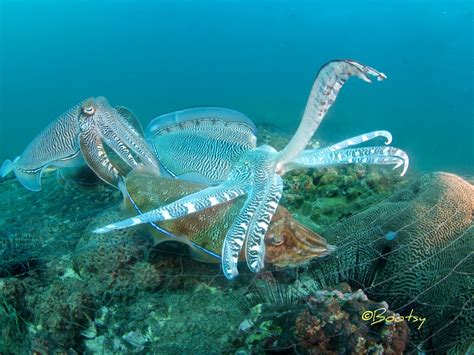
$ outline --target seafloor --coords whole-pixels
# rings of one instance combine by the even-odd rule
[[[41,192],[29,192],[12,178],[0,182],[0,353],[49,353],[60,351],[71,353],[259,353],[263,352],[348,354],[383,353],[395,354],[415,350],[417,346],[437,348],[441,354],[461,342],[453,335],[454,343],[446,347],[433,340],[425,342],[434,332],[417,332],[418,325],[406,321],[370,325],[361,315],[366,311],[394,307],[393,302],[385,303],[387,290],[376,292],[363,282],[375,282],[380,265],[379,257],[387,259],[385,246],[372,245],[377,259],[369,276],[344,271],[339,258],[327,279],[318,264],[280,270],[269,268],[259,275],[244,272],[244,265],[238,279],[230,283],[223,277],[218,265],[202,264],[191,259],[186,248],[175,245],[153,247],[152,239],[138,230],[128,230],[102,235],[91,234],[94,228],[122,217],[122,200],[120,192],[104,185],[82,186],[67,182],[58,183],[55,171],[44,173]],[[351,244],[357,244],[362,235],[347,230],[344,220],[382,205],[395,192],[405,189],[420,178],[414,174],[402,179],[389,168],[354,166],[316,171],[293,172],[286,176],[282,202],[297,219],[326,238],[325,234],[352,237]],[[259,143],[270,141],[278,149],[286,143],[286,137],[273,127],[260,127]],[[472,207],[471,220],[455,233],[467,241],[463,248],[472,254]],[[388,231],[397,239],[410,237],[390,230],[398,227],[381,225],[366,230],[385,237]],[[462,336],[472,336],[472,331],[463,329],[472,321],[472,310],[463,323],[451,323],[461,329]],[[468,284],[467,294],[472,290],[472,273],[454,282]],[[417,294],[411,294],[412,304],[416,308]],[[392,215],[396,212],[382,210],[375,213]],[[400,204],[409,200],[403,197],[392,203]],[[402,278],[399,270],[390,272],[396,277]],[[460,306],[455,306],[452,314],[459,314]],[[354,256],[356,270],[362,269]],[[398,313],[408,312],[409,308],[403,308]],[[386,317],[395,314],[387,310]],[[458,349],[467,348],[463,342]]]

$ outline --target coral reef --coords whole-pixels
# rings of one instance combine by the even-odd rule
[[[288,173],[284,180],[284,193],[281,203],[293,213],[297,215],[294,217],[304,223],[311,225],[319,234],[328,226],[340,221],[380,201],[404,185],[405,183],[397,173],[391,170],[360,166],[355,165],[338,168],[330,168],[317,170],[313,169],[292,172]]]
[[[315,276],[323,286],[345,281],[356,287],[362,287],[370,298],[379,301],[387,301],[393,310],[405,313],[413,309],[428,320],[422,328],[412,327],[413,333],[420,348],[425,348],[438,353],[459,353],[468,351],[474,339],[474,320],[473,305],[474,279],[472,273],[474,266],[473,249],[474,232],[473,223],[474,199],[474,186],[456,175],[444,173],[429,173],[413,181],[406,187],[382,202],[330,228],[323,233],[330,243],[338,245],[338,250],[328,259],[313,264]]]
[[[233,345],[245,353],[280,352],[300,354],[330,354],[353,353],[357,354],[374,353],[399,354],[406,350],[409,338],[407,325],[405,321],[394,322],[400,316],[388,310],[384,313],[388,320],[371,325],[371,320],[364,320],[362,315],[380,309],[388,309],[386,303],[377,303],[370,301],[362,291],[352,292],[348,284],[340,284],[337,288],[329,290],[315,291],[290,303],[283,302],[279,304],[269,303],[259,304],[253,307],[250,312],[250,318],[242,322],[240,328],[240,336],[235,339]]]

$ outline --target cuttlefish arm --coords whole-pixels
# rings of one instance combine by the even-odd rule
[[[92,171],[105,182],[113,186],[118,186],[119,178],[121,174],[114,164],[112,164],[104,146],[100,136],[96,129],[89,129],[82,132],[79,137],[81,150],[83,153],[85,161]],[[95,147],[92,150],[91,147]]]
[[[326,148],[305,150],[297,157],[286,166],[285,170],[290,171],[295,169],[308,168],[317,168],[326,167],[344,164],[364,164],[387,165],[395,165],[394,169],[403,166],[401,177],[405,174],[409,165],[409,157],[403,150],[393,147],[386,147],[380,146],[353,148],[347,149],[347,147],[357,145],[378,137],[382,137],[386,139],[385,145],[391,144],[392,136],[389,131],[374,131],[344,140]]]
[[[126,124],[129,128],[136,136],[143,137],[145,135],[143,127],[141,123],[135,114],[127,108],[123,106],[116,106],[115,109],[120,116],[124,119],[124,124]]]
[[[285,171],[285,166],[293,160],[303,151],[325,116],[327,112],[334,102],[340,90],[344,84],[350,77],[355,76],[366,82],[371,83],[370,76],[375,76],[379,82],[386,79],[386,75],[370,67],[354,61],[348,60],[335,60],[324,65],[320,70],[317,75],[309,95],[303,116],[300,124],[295,134],[287,145],[279,154],[277,170],[282,175]]]
[[[282,194],[283,184],[281,177],[275,174],[273,181],[266,182],[265,186],[260,186],[252,191],[249,195],[242,209],[226,235],[222,251],[222,267],[225,278],[232,279],[238,275],[237,264],[240,252],[245,242],[245,252],[248,268],[254,272],[258,272],[263,268],[265,251],[264,237]]]
[[[113,132],[108,133],[116,139],[109,146],[103,140],[100,134],[99,123],[85,127],[79,135],[79,144],[86,162],[81,166],[70,168],[63,168],[58,171],[58,182],[71,181],[79,185],[87,185],[94,184],[98,181],[102,180],[113,186],[118,186],[120,176],[126,176],[130,170],[130,163],[134,166],[138,164],[136,159],[132,155],[130,151],[124,144],[120,144],[120,138],[116,136]],[[126,107],[118,106],[114,109],[123,119],[121,121],[135,137],[134,141],[140,141],[144,133],[141,124],[136,116]],[[119,155],[111,147],[113,147],[123,153]],[[111,131],[106,126],[102,129]]]
[[[366,133],[353,137],[344,140],[334,144],[328,147],[320,148],[319,151],[333,151],[342,149],[346,148],[363,143],[376,138],[381,137],[385,139],[385,145],[389,145],[392,141],[393,138],[391,132],[384,130],[377,130],[379,131],[374,131]]]
[[[260,202],[259,208],[255,214],[251,224],[249,227],[245,244],[246,258],[248,268],[253,272],[258,272],[264,268],[264,263],[265,247],[264,238],[270,223],[279,203],[283,190],[283,179],[277,175],[273,175],[273,181],[271,181],[264,197]]]
[[[121,159],[127,163],[132,169],[140,163],[147,167],[154,168],[158,168],[158,163],[153,153],[146,143],[142,135],[117,111],[112,115],[113,119],[106,118],[98,121],[97,126],[101,136],[104,142],[119,155]],[[124,107],[119,111],[123,112]]]
[[[102,234],[114,230],[122,229],[145,223],[166,221],[178,218],[193,213],[201,211],[207,208],[219,205],[243,195],[246,193],[246,188],[242,185],[231,183],[210,187],[195,193],[189,195],[169,204],[137,216],[118,222],[114,223],[95,229],[94,233]]]
[[[33,191],[37,191],[41,190],[41,176],[44,169],[50,166],[63,167],[71,167],[81,165],[83,161],[80,151],[79,143],[77,137],[79,133],[80,129],[77,119],[82,104],[78,104],[66,112],[61,115],[44,129],[40,134],[33,139],[22,154],[13,161],[7,160],[3,163],[1,171],[2,177],[6,177],[10,172],[14,172],[19,182],[28,189]]]
[[[80,126],[79,138],[81,150],[88,165],[101,179],[112,186],[117,187],[120,176],[124,176],[139,164],[157,170],[159,169],[157,160],[147,145],[142,135],[142,129],[137,118],[125,107],[113,108],[103,96],[86,100],[83,104],[78,118]]]
[[[287,166],[287,171],[300,168],[318,168],[327,167],[344,164],[360,164],[383,165],[395,165],[394,169],[403,166],[401,177],[405,174],[408,168],[409,162],[408,156],[404,151],[394,147],[374,146],[376,147],[366,147],[340,150],[320,153],[317,149],[304,151]]]

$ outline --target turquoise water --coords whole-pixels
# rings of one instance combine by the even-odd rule
[[[393,144],[410,155],[409,173],[400,178],[401,168],[346,166],[333,169],[305,169],[285,173],[279,209],[257,249],[265,258],[265,269],[257,274],[239,262],[239,276],[230,282],[223,274],[221,265],[201,262],[218,259],[223,246],[237,229],[247,230],[245,249],[255,250],[251,240],[263,237],[279,185],[275,171],[263,171],[259,155],[249,155],[253,174],[238,173],[238,182],[220,195],[214,192],[206,199],[213,208],[195,212],[201,201],[191,199],[174,209],[192,214],[148,229],[130,228],[101,235],[92,232],[131,216],[135,224],[138,212],[199,189],[189,181],[159,177],[137,169],[117,190],[93,178],[90,170],[45,171],[41,191],[31,192],[11,176],[0,180],[0,354],[72,352],[184,354],[290,352],[298,354],[373,350],[381,345],[387,353],[425,351],[429,353],[471,353],[474,346],[473,267],[474,133],[473,58],[474,11],[472,0],[446,1],[156,1],[0,0],[0,161],[20,155],[30,141],[61,113],[88,97],[106,96],[113,106],[126,106],[136,113],[144,125],[157,116],[175,110],[204,105],[231,107],[246,114],[257,123],[270,123],[291,135],[299,124],[311,85],[320,66],[333,59],[351,58],[386,73],[389,79],[369,85],[353,78],[345,85],[316,134],[325,145],[382,128],[393,132]],[[409,321],[390,326],[373,323],[362,315],[388,307],[403,316],[413,313],[427,321],[421,333]],[[271,125],[259,126],[258,143],[285,147],[289,138]],[[225,207],[214,206],[218,198],[231,196],[242,188],[250,200],[248,209],[241,197]],[[160,156],[160,163],[187,161],[178,149],[168,149],[168,160]],[[154,244],[163,240],[160,228],[187,243]],[[197,151],[188,134],[169,139]],[[202,163],[202,153],[196,165],[216,167],[215,174],[226,172],[221,163]],[[273,173],[273,184],[263,184],[258,173]],[[82,153],[104,153],[96,144]],[[460,174],[429,173],[438,170]],[[105,168],[96,171],[102,180]],[[131,132],[119,127],[118,134]],[[117,164],[128,171],[124,161]]]
[[[257,122],[270,122],[290,132],[295,130],[301,116],[311,84],[319,67],[330,59],[352,58],[385,72],[390,79],[370,86],[355,80],[345,87],[317,134],[324,141],[335,141],[374,129],[388,129],[394,134],[394,145],[407,151],[416,170],[437,170],[474,174],[473,117],[473,10],[471,1],[252,1],[26,1],[1,0],[0,5],[0,56],[1,70],[0,115],[1,133],[0,160],[18,156],[30,140],[48,123],[65,110],[87,97],[103,95],[114,105],[123,105],[132,109],[145,124],[155,116],[177,109],[200,105],[227,106],[243,112]]]

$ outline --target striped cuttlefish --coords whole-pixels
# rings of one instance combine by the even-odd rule
[[[80,169],[87,166],[101,179],[107,183],[116,187],[120,177],[125,175],[139,164],[152,168],[158,169],[158,162],[143,138],[143,132],[139,121],[131,111],[124,107],[112,107],[104,96],[87,99],[69,109],[52,122],[32,140],[22,154],[12,161],[7,160],[3,163],[1,171],[2,177],[14,172],[19,182],[28,189],[34,191],[41,191],[41,176],[44,170],[49,167],[58,167],[68,175],[71,169]]]

